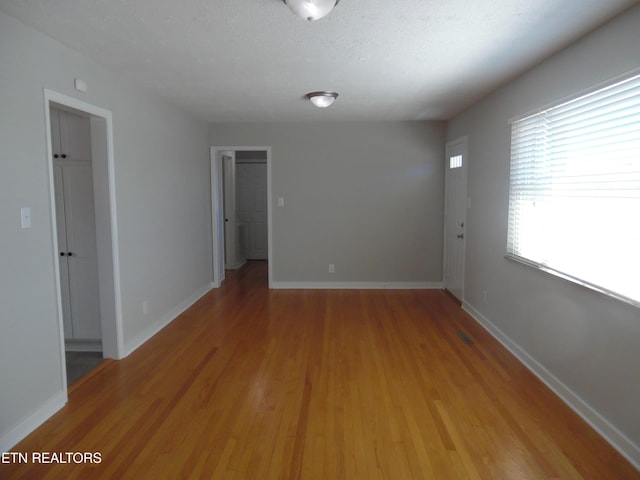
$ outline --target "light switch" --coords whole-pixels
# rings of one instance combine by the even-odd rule
[[[21,227],[24,229],[31,228],[31,209],[28,207],[22,207],[20,211],[21,217]]]
[[[284,205],[284,198],[279,196],[277,201],[278,207],[283,207]]]

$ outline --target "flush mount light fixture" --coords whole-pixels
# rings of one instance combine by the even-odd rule
[[[314,105],[319,108],[324,108],[328,107],[333,104],[333,103],[338,96],[338,93],[334,92],[324,91],[320,91],[316,92],[312,92],[305,95],[311,102]]]
[[[317,20],[329,14],[332,9],[338,4],[340,0],[283,0],[284,3],[298,16],[306,20],[311,21]]]

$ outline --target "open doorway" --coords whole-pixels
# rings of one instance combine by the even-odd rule
[[[271,224],[271,147],[241,147],[211,147],[212,208],[214,277],[214,285],[219,286],[225,277],[225,270],[239,268],[247,261],[268,261],[269,286],[272,278],[270,261],[272,249]]]
[[[59,278],[61,294],[67,380],[67,386],[71,385],[99,364],[103,357],[96,239],[95,206],[93,187],[90,115],[52,102],[50,106],[51,146],[53,154],[54,192],[59,259]]]
[[[65,389],[106,358],[123,358],[116,221],[115,217],[115,190],[113,180],[112,130],[110,112],[63,95],[45,89],[45,108],[52,223],[60,337],[63,370],[62,385]]]

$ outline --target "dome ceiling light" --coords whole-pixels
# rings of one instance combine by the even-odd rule
[[[284,3],[298,16],[308,21],[312,21],[320,19],[329,14],[334,7],[338,4],[340,0],[283,0]]]
[[[338,96],[338,93],[334,92],[322,91],[312,92],[305,95],[305,97],[309,99],[313,105],[319,108],[326,108],[332,105],[335,100]]]

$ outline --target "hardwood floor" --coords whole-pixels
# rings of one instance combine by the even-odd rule
[[[67,406],[13,449],[31,456],[32,452],[100,452],[100,464],[0,464],[0,479],[323,479],[447,479],[639,479],[639,473],[441,291],[307,291],[267,290],[266,263],[253,261],[239,272],[229,272],[224,286],[208,295],[123,361],[113,361],[71,392]],[[474,343],[466,344],[457,332],[464,332]]]

